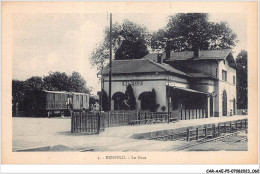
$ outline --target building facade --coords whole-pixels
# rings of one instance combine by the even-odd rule
[[[126,87],[130,84],[133,89],[133,92],[136,99],[136,110],[149,110],[149,106],[147,104],[149,99],[148,95],[154,90],[156,94],[157,111],[169,111],[178,115],[184,110],[194,109],[196,110],[204,110],[206,118],[207,117],[233,115],[236,114],[236,64],[230,49],[223,50],[215,50],[199,51],[195,52],[191,51],[183,52],[171,52],[160,54],[149,54],[142,59],[124,60],[116,60],[112,62],[112,84],[111,95],[112,99],[111,104],[111,110],[120,110],[123,103]],[[104,91],[109,95],[109,68],[106,66],[100,74],[102,74]]]

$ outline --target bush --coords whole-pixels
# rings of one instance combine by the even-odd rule
[[[136,106],[136,99],[134,95],[132,86],[130,84],[126,87],[126,91],[125,94],[127,102],[130,107],[130,110],[135,110]]]

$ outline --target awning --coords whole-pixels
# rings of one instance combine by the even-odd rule
[[[208,93],[203,92],[194,90],[192,89],[181,87],[174,86],[170,86],[168,87],[172,87],[172,88],[184,91],[194,93],[196,93],[208,95]]]

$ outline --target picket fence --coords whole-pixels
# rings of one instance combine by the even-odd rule
[[[104,130],[107,127],[111,127],[131,125],[142,124],[165,123],[171,121],[191,119],[201,118],[205,118],[206,114],[204,109],[199,109],[197,110],[182,110],[178,113],[174,112],[169,113],[169,117],[167,112],[160,112],[138,111],[117,111],[101,112],[103,113],[97,112],[88,112],[74,111],[71,118],[71,133],[79,133],[83,132],[91,134],[97,134]]]

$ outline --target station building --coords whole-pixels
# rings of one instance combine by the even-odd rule
[[[185,110],[195,110],[199,112],[204,112],[205,117],[212,117],[232,115],[236,115],[236,64],[230,48],[221,50],[203,50],[179,52],[168,51],[161,54],[149,54],[140,59],[124,60],[116,60],[112,61],[112,87],[111,91],[112,97],[111,106],[111,110],[120,110],[120,105],[127,86],[131,83],[136,100],[136,110],[149,110],[146,94],[154,90],[156,94],[156,102],[158,106],[157,112],[167,112],[169,107],[170,113],[175,113],[178,117]],[[109,91],[109,68],[107,65],[101,73],[103,80],[103,88],[108,95]]]

